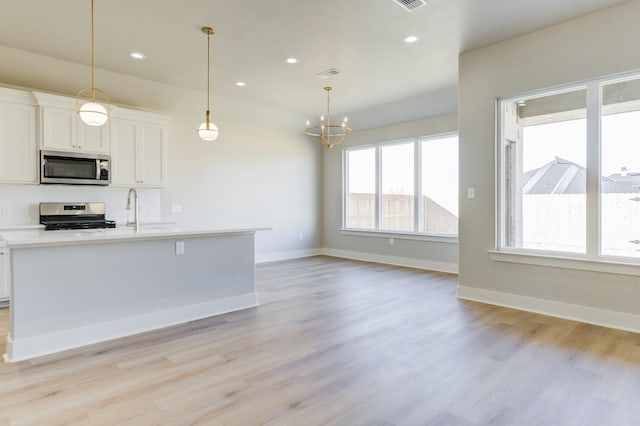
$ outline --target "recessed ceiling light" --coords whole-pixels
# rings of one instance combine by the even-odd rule
[[[420,39],[416,36],[410,35],[412,36],[407,36],[404,40],[405,43],[411,44],[416,42]]]
[[[286,60],[287,63],[290,64],[295,64],[299,62],[299,60],[297,58],[293,57],[288,57]]]
[[[130,57],[138,60],[141,60],[146,58],[146,55],[140,52],[134,51],[133,51],[129,53],[129,55]]]
[[[246,82],[242,81],[238,81],[234,84],[239,87],[243,87],[246,86]]]

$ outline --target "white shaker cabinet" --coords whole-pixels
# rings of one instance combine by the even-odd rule
[[[37,183],[38,178],[37,173],[36,115],[36,107],[31,93],[10,89],[0,88],[0,182],[7,183]]]
[[[103,153],[109,153],[109,131],[110,127],[109,120],[104,126],[90,126],[81,121],[77,113],[77,100],[73,98],[35,92],[33,92],[40,106],[40,127],[41,131],[40,144],[42,148],[69,151],[81,151]]]
[[[118,109],[118,117],[113,117],[112,128],[112,148],[111,152],[112,164],[112,185],[150,187],[163,187],[165,183],[165,149],[166,117],[156,114],[130,110]]]
[[[8,300],[10,296],[10,286],[9,263],[9,250],[0,248],[0,302]]]

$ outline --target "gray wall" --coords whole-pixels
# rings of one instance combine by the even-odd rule
[[[367,237],[341,234],[342,220],[342,158],[343,148],[401,139],[457,131],[457,115],[450,114],[441,116],[351,133],[342,144],[330,149],[325,149],[323,157],[323,235],[324,249],[346,251],[361,254],[359,258],[384,261],[390,257],[408,260],[400,263],[418,266],[432,267],[452,271],[457,269],[458,253],[458,243],[447,243],[411,240],[395,238],[393,247],[389,243],[389,238]]]
[[[605,273],[495,262],[490,259],[486,251],[495,248],[495,143],[495,100],[499,97],[640,68],[640,58],[634,45],[640,38],[640,26],[636,23],[640,12],[640,2],[633,1],[598,13],[582,17],[526,35],[463,54],[460,59],[459,111],[460,127],[460,194],[465,195],[467,187],[476,187],[476,199],[460,198],[460,286],[470,287],[631,314],[640,314],[640,288],[637,277]]]
[[[143,205],[153,219],[158,219],[155,210],[158,205],[160,219],[190,225],[207,225],[218,228],[257,227],[273,227],[274,231],[260,232],[255,236],[258,257],[275,258],[321,247],[321,149],[304,136],[305,117],[273,108],[214,96],[212,100],[213,121],[220,127],[220,138],[212,144],[200,141],[196,129],[204,119],[206,93],[184,89],[98,69],[96,73],[96,85],[109,94],[115,104],[160,111],[170,115],[172,119],[168,126],[167,163],[168,185],[157,194],[153,191],[147,191],[153,202],[148,205],[143,199]],[[0,46],[0,85],[17,86],[73,96],[90,82],[90,67],[14,49]],[[43,199],[42,190],[24,186],[17,187],[0,184],[0,213],[9,211],[12,218],[5,218],[7,223],[27,223],[34,220],[33,206]],[[59,186],[46,191],[46,199],[66,200],[80,195],[89,199],[105,198],[119,218],[125,214],[123,208],[125,200],[122,189],[111,188],[95,193]],[[183,214],[171,214],[171,204],[182,204]],[[14,214],[23,214],[24,218],[16,218]]]

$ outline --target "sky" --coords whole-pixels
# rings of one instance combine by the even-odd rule
[[[526,127],[523,131],[523,139],[525,143],[524,151],[523,168],[525,172],[539,167],[551,161],[557,156],[586,167],[586,119],[581,119]],[[619,173],[622,167],[627,167],[628,173],[640,172],[640,111],[606,115],[602,119],[602,175],[607,176],[615,173]]]

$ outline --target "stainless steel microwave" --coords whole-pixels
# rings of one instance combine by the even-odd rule
[[[76,152],[53,151],[49,150],[41,150],[40,163],[40,183],[45,184],[67,184],[90,185],[109,185],[110,181],[110,157],[107,155]]]

